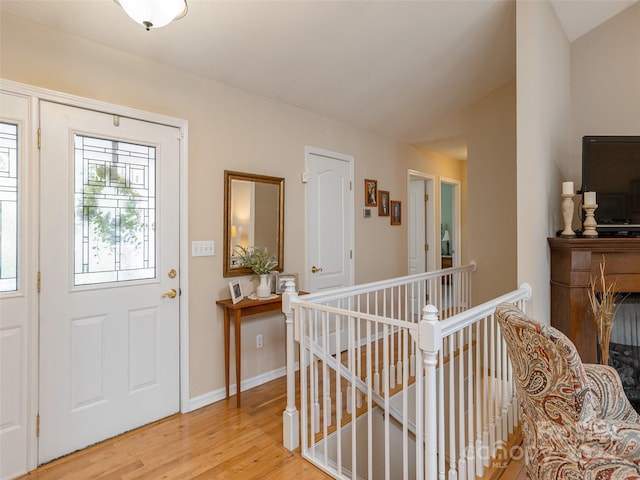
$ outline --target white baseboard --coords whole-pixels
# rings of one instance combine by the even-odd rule
[[[226,399],[226,388],[222,388],[191,398],[189,402],[188,411],[192,411],[220,401]],[[282,367],[256,376],[242,381],[242,386],[241,391],[244,392],[249,389],[253,388],[286,375],[286,367]],[[237,384],[231,384],[229,390],[230,396],[235,395],[237,390]],[[296,362],[295,369],[297,371],[300,365]],[[182,413],[188,413],[184,411]]]

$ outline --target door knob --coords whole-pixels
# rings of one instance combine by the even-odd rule
[[[170,289],[169,291],[161,295],[161,298],[168,298],[172,299],[176,297],[177,296],[177,292],[176,289]]]
[[[314,265],[313,267],[312,265],[311,272],[313,273],[322,272],[323,270],[323,268],[319,268]]]

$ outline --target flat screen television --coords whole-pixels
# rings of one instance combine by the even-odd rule
[[[596,192],[596,201],[598,206],[595,212],[598,233],[606,235],[640,235],[640,136],[583,136],[582,192],[591,191]]]

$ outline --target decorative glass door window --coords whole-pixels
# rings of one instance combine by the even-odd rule
[[[115,140],[98,138],[76,134],[74,138],[75,160],[75,217],[74,246],[75,266],[74,285],[83,285],[149,279],[156,277],[156,147],[134,144]]]
[[[17,244],[18,238],[18,125],[10,123],[0,122],[0,293],[17,291],[17,276],[18,254]]]

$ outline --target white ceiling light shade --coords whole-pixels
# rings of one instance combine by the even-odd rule
[[[186,0],[113,0],[122,7],[125,12],[136,22],[144,26],[148,30],[151,28],[159,28],[167,25],[173,21],[181,18],[185,16],[188,9]]]

